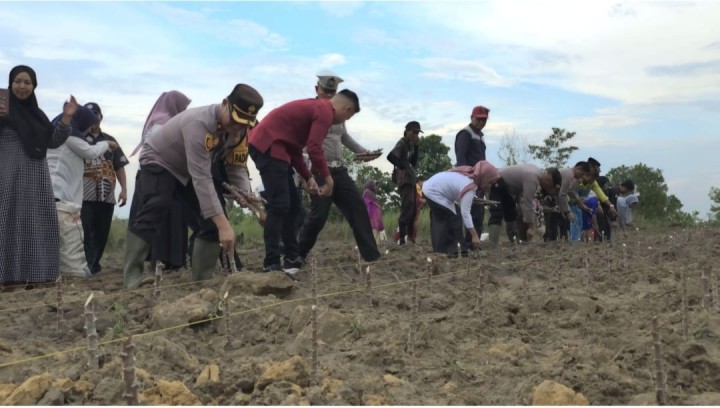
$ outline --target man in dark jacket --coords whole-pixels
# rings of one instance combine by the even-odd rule
[[[412,121],[406,124],[405,130],[403,138],[399,140],[391,152],[388,154],[387,159],[395,166],[393,172],[393,179],[398,186],[398,190],[401,200],[401,209],[398,222],[400,239],[399,244],[402,245],[406,243],[406,236],[413,237],[414,219],[417,211],[416,200],[416,191],[417,173],[415,168],[418,160],[419,134],[423,132],[420,125],[417,121]]]
[[[475,106],[472,111],[470,124],[457,133],[455,142],[456,162],[456,166],[474,166],[477,162],[486,160],[486,147],[482,130],[485,126],[487,122],[489,111],[485,106]],[[484,207],[481,205],[473,205],[471,211],[471,216],[475,230],[480,235],[482,234],[484,217]],[[465,234],[465,240],[469,249],[470,247],[472,238],[469,234]],[[478,188],[477,194],[483,194]]]

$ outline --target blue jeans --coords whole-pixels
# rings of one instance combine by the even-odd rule
[[[571,204],[569,207],[573,215],[574,219],[570,224],[570,241],[578,241],[581,239],[582,229],[582,222],[583,216],[582,211],[578,205]]]

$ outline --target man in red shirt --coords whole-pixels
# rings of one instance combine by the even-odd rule
[[[327,197],[332,194],[333,182],[322,146],[324,140],[333,124],[343,123],[360,110],[358,96],[350,90],[342,90],[330,99],[307,99],[292,101],[271,111],[249,135],[249,153],[259,171],[265,190],[267,202],[267,216],[264,227],[265,256],[263,272],[284,270],[292,279],[302,265],[302,260],[298,255],[297,237],[293,222],[301,205],[292,176],[294,168],[306,182],[309,193]],[[303,159],[302,151],[306,147],[314,172],[326,182],[322,187],[318,186]],[[285,249],[284,262],[280,264],[280,245],[281,238]]]

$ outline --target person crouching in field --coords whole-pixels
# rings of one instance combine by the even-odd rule
[[[264,102],[262,97],[251,85],[237,84],[227,97],[219,104],[197,107],[183,111],[166,122],[151,139],[144,143],[140,157],[140,167],[134,195],[139,195],[138,199],[133,198],[126,238],[124,272],[125,288],[130,289],[151,281],[151,277],[143,274],[143,264],[153,243],[162,231],[166,217],[175,197],[179,197],[188,210],[188,222],[193,231],[198,232],[193,249],[191,265],[193,281],[208,280],[213,276],[217,262],[218,246],[222,246],[223,250],[232,255],[235,248],[235,233],[225,213],[213,183],[212,166],[215,161],[223,161],[233,185],[246,192],[251,192],[248,168],[237,164],[236,156],[243,155],[235,149],[241,148],[249,130],[257,124],[257,115]],[[241,206],[248,205],[244,200],[235,199]]]
[[[535,235],[535,223],[534,200],[539,186],[543,197],[546,195],[557,196],[563,178],[557,168],[543,169],[531,164],[518,165],[505,167],[498,170],[502,178],[492,186],[490,193],[490,200],[500,201],[501,205],[490,208],[489,231],[490,246],[495,247],[499,242],[501,221],[505,221],[508,238],[511,243],[515,240],[528,241]],[[518,206],[520,213],[520,222],[518,226]]]
[[[427,204],[430,209],[431,225],[431,241],[434,252],[443,253],[453,256],[456,252],[458,243],[463,253],[467,253],[467,248],[462,229],[464,225],[471,237],[471,244],[474,250],[480,247],[480,238],[474,226],[471,214],[471,210],[476,191],[479,189],[489,195],[491,186],[501,178],[496,168],[491,164],[485,161],[480,161],[474,166],[461,166],[436,174],[424,182],[422,189]],[[458,205],[460,210],[459,215],[457,209]]]

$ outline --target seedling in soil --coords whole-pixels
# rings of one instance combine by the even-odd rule
[[[113,338],[123,334],[127,326],[125,318],[125,310],[122,304],[118,302],[114,302],[110,309],[115,319],[114,326],[110,327],[109,332],[111,332]]]

